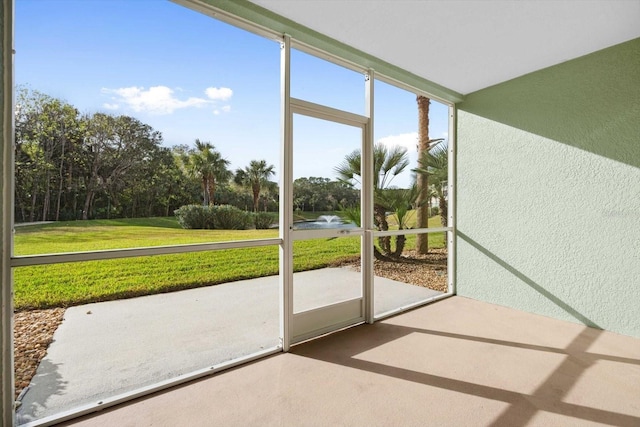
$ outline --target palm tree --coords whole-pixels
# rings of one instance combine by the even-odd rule
[[[380,196],[384,204],[393,214],[400,230],[410,228],[408,222],[411,216],[411,210],[414,205],[413,203],[418,196],[418,188],[415,180],[409,189],[388,189],[382,192]],[[401,256],[405,246],[406,240],[405,235],[397,235],[395,239],[395,249],[390,255],[396,258]]]
[[[277,202],[279,191],[279,187],[277,182],[267,181],[260,195],[263,204],[263,208],[264,212],[267,212],[269,203],[273,201]]]
[[[220,183],[228,181],[231,177],[231,173],[227,168],[230,162],[222,157],[221,153],[216,150],[213,144],[196,139],[195,142],[196,149],[189,152],[185,160],[187,172],[189,176],[200,180],[203,192],[203,205],[213,205],[216,186]]]
[[[421,95],[417,95],[416,99],[418,107],[418,148],[419,168],[424,166],[420,162],[424,155],[436,145],[443,140],[442,138],[436,139],[429,139],[429,115],[430,99]],[[428,174],[418,174],[416,178],[418,190],[418,196],[416,202],[417,207],[416,212],[416,226],[419,228],[428,228],[430,190]],[[416,249],[417,253],[422,254],[428,253],[428,233],[417,234],[416,245]]]
[[[439,213],[441,217],[441,223],[443,227],[447,227],[448,206],[445,189],[447,184],[448,176],[448,148],[446,144],[438,144],[422,155],[419,162],[420,167],[413,170],[419,175],[426,175],[430,183],[430,197],[437,197],[439,205]]]
[[[406,149],[398,146],[389,149],[383,144],[378,143],[374,147],[373,160],[374,158],[374,174],[373,178],[374,192],[374,223],[380,232],[388,230],[388,223],[386,217],[386,213],[389,207],[384,198],[384,191],[389,188],[393,179],[405,170],[409,164],[409,160],[407,156]],[[360,183],[361,173],[361,154],[360,150],[356,150],[346,156],[344,161],[334,169],[338,175],[339,180],[348,183],[352,185]],[[379,240],[380,247],[385,255],[391,254],[391,246],[389,237],[381,237]]]
[[[253,204],[254,212],[258,212],[260,194],[263,189],[273,188],[270,178],[275,174],[273,165],[267,165],[266,160],[252,160],[249,165],[243,169],[238,169],[235,174],[234,182],[247,188],[251,188],[253,199]]]

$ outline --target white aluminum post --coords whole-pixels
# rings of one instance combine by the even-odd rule
[[[449,110],[448,159],[448,226],[453,229],[447,233],[448,275],[447,273],[448,283],[448,293],[456,293],[456,232],[456,183],[457,178],[456,165],[456,146],[457,138],[456,134],[457,120],[457,110],[455,105],[450,105]]]
[[[293,207],[293,151],[292,147],[293,135],[290,90],[290,59],[291,43],[290,36],[285,34],[281,46],[281,157],[280,161],[281,167],[279,207],[280,216],[279,225],[279,234],[281,239],[279,259],[280,307],[280,338],[283,351],[288,352],[291,342],[291,326],[293,315],[293,245],[292,241]]]
[[[367,125],[365,125],[362,146],[362,162],[361,215],[361,225],[365,232],[361,240],[361,272],[364,291],[364,309],[366,323],[374,323],[374,284],[373,265],[374,261],[373,254],[373,199],[374,195],[373,162],[373,149],[374,143],[373,138],[374,102],[374,71],[370,68],[365,76],[365,114],[369,119]]]
[[[2,172],[0,176],[0,186],[2,190],[1,202],[2,218],[0,229],[0,236],[2,243],[2,250],[0,264],[1,287],[0,340],[1,350],[0,354],[2,385],[2,401],[0,405],[0,425],[9,427],[14,424],[13,324],[13,307],[12,272],[10,264],[12,253],[13,203],[13,126],[14,122],[13,99],[13,0],[3,1],[0,7],[1,42],[2,50],[0,61],[0,72],[2,76],[2,105],[0,109],[2,124],[0,145],[2,149]]]

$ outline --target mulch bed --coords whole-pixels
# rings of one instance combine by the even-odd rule
[[[430,289],[442,292],[447,292],[448,288],[447,275],[447,250],[443,248],[441,249],[430,249],[429,254],[424,255],[418,254],[414,251],[405,251],[403,256],[397,259],[385,261],[376,259],[374,261],[374,275],[418,286],[426,287]],[[335,266],[348,267],[360,272],[360,262],[358,257],[344,259],[332,265]]]
[[[16,397],[27,387],[35,374],[40,361],[45,357],[48,347],[52,340],[55,331],[63,319],[65,308],[55,308],[51,309],[19,311],[14,314],[14,364]]]

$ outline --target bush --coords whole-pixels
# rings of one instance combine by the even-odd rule
[[[431,208],[430,216],[435,216],[439,214],[439,207],[435,206]]]
[[[208,206],[196,205],[185,205],[174,211],[174,213],[180,225],[185,229],[214,229],[214,213]]]
[[[259,212],[254,215],[254,224],[256,229],[267,229],[271,228],[272,224],[277,223],[277,216],[273,214],[265,212]]]
[[[252,214],[230,205],[222,205],[211,207],[214,212],[214,225],[216,229],[237,230],[247,229],[253,225]]]
[[[223,229],[230,230],[247,229],[253,225],[253,219],[251,214],[230,205],[213,206],[191,205],[185,205],[174,211],[174,213],[180,225],[186,229]]]

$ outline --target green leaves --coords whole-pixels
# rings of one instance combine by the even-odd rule
[[[189,175],[200,180],[203,192],[203,200],[205,205],[213,205],[216,186],[219,184],[228,182],[232,175],[228,168],[230,162],[222,157],[221,153],[215,149],[215,146],[209,142],[203,142],[196,138],[195,143],[195,150],[190,150],[184,158],[186,166],[186,170]]]
[[[374,178],[374,188],[378,190],[388,188],[395,177],[401,174],[409,165],[409,159],[405,148],[398,146],[394,146],[390,148],[383,144],[378,143],[374,147],[374,164],[373,168]],[[344,160],[337,166],[334,169],[338,175],[339,179],[352,185],[361,184],[362,159],[360,150],[356,150],[346,156]]]
[[[252,192],[254,212],[258,212],[259,206],[260,193],[265,190],[268,192],[277,192],[277,185],[269,180],[275,173],[275,167],[272,165],[268,165],[265,160],[251,160],[249,165],[243,169],[238,169],[235,174],[234,181],[239,186],[249,189]]]

